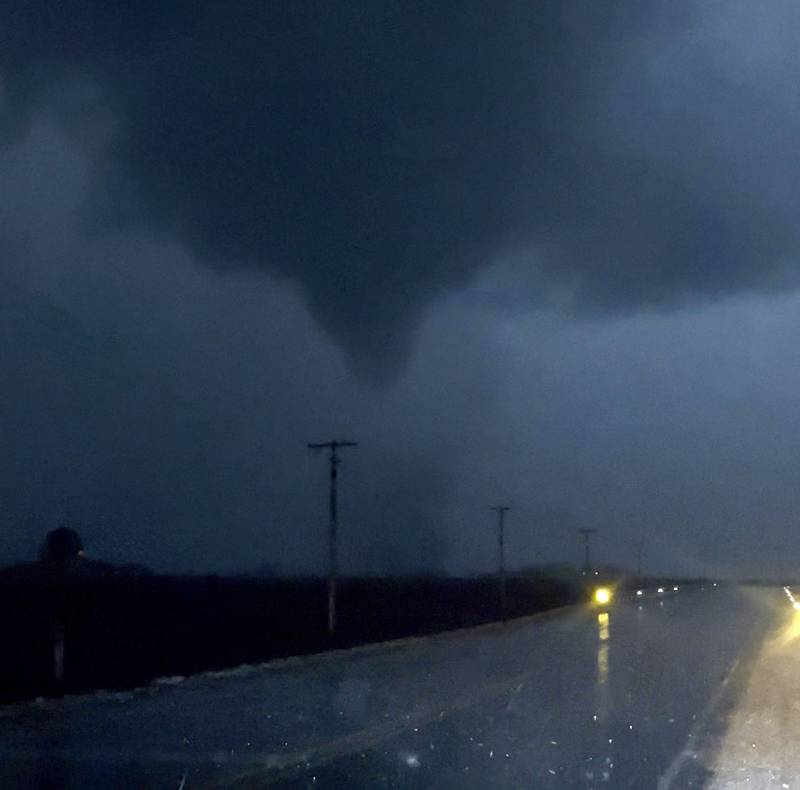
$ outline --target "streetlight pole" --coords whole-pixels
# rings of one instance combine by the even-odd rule
[[[336,592],[338,568],[337,548],[338,534],[337,472],[337,467],[341,460],[337,454],[337,448],[348,447],[358,447],[357,443],[349,441],[341,441],[334,440],[323,443],[308,443],[308,449],[330,449],[330,481],[329,504],[329,558],[328,591],[328,634],[334,634],[336,624]]]
[[[489,508],[498,514],[498,546],[499,550],[498,561],[498,570],[500,597],[500,603],[501,619],[506,620],[506,580],[504,550],[504,521],[505,513],[510,510],[510,506],[493,506]]]

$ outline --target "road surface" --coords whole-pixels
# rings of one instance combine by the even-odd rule
[[[746,777],[756,777],[749,787],[800,787],[800,759],[794,779],[778,750],[791,751],[789,734],[768,753],[753,731],[760,728],[774,739],[798,711],[786,688],[800,688],[800,658],[787,665],[786,656],[800,651],[800,618],[782,590],[719,587],[649,595],[603,609],[576,607],[552,615],[446,635],[281,662],[219,674],[170,680],[128,693],[109,693],[0,709],[0,788],[146,788],[273,787],[548,788],[591,787],[628,788],[739,787]],[[770,708],[784,701],[784,719],[776,722]]]

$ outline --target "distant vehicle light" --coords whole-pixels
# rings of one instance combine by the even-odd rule
[[[606,604],[610,602],[611,598],[611,592],[609,588],[604,587],[600,587],[595,590],[594,597],[595,602],[599,604]]]
[[[679,588],[677,587],[679,586],[674,586],[672,590],[677,592]]]
[[[636,593],[637,596],[641,596],[643,595],[643,591],[641,590],[637,590]]]
[[[659,594],[664,593],[664,589],[663,587],[659,587],[657,591]]]
[[[713,587],[717,587],[717,583],[715,581],[713,584]]]

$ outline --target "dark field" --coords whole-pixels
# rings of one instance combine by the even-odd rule
[[[0,579],[0,619],[5,645],[0,655],[0,703],[54,694],[129,688],[162,676],[183,675],[323,650],[477,625],[499,618],[497,581],[493,579],[346,579],[340,582],[337,633],[332,639],[326,632],[326,582],[319,579],[270,580],[145,575],[113,578],[77,578],[58,583],[41,579]],[[520,616],[579,601],[582,595],[580,585],[569,579],[508,578],[507,616]],[[53,679],[53,644],[59,621],[64,624],[64,685],[58,688]]]

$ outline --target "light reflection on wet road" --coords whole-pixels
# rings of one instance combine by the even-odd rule
[[[52,780],[61,787],[177,787],[185,774],[185,787],[459,787],[656,787],[665,776],[672,786],[700,787],[706,778],[703,767],[678,759],[690,741],[719,724],[707,716],[732,668],[760,646],[783,592],[718,588],[624,601],[603,609],[581,608],[549,620],[521,622],[395,646],[302,660],[220,677],[203,677],[107,698],[79,698],[0,715],[0,787],[40,787]]]

